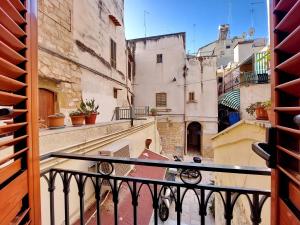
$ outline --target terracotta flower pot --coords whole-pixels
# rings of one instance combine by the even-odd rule
[[[87,125],[90,124],[95,124],[97,116],[97,113],[92,113],[89,115],[85,116],[85,122]]]
[[[268,116],[267,112],[264,107],[257,107],[255,111],[256,113],[256,119],[259,120],[268,120]]]
[[[70,116],[72,123],[73,126],[82,126],[85,120],[85,115],[77,115],[75,116]]]
[[[64,121],[65,117],[59,116],[51,115],[49,116],[48,117],[48,121],[49,125],[47,125],[51,128],[55,128],[64,127]]]
[[[272,109],[270,108],[268,108],[266,109],[268,118],[270,120],[272,116]]]

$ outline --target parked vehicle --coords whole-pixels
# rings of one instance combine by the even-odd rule
[[[162,222],[166,221],[169,217],[169,210],[172,203],[175,198],[175,194],[177,190],[176,187],[171,187],[164,186],[162,189],[159,202],[159,216]],[[201,175],[200,171],[196,170],[185,170],[183,171],[179,169],[172,168],[168,168],[166,174],[165,179],[169,181],[175,181],[177,174],[182,179],[183,176],[187,178],[195,179],[200,177],[200,181],[201,179]],[[202,161],[200,157],[193,157],[193,162],[197,163],[201,163],[201,161]],[[176,161],[180,162],[183,160],[178,157],[179,156],[173,156],[175,162]]]

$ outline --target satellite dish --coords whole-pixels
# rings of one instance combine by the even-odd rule
[[[250,27],[248,33],[250,37],[251,40],[254,35],[255,33],[255,28],[254,27]]]

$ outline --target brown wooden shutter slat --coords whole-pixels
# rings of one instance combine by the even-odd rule
[[[294,80],[278,85],[276,88],[276,89],[282,91],[291,95],[291,96],[300,97],[300,78]]]
[[[293,6],[297,0],[282,0],[284,1],[279,1],[279,2],[274,10],[275,11],[286,12],[290,10]]]
[[[0,105],[5,106],[11,106],[16,105],[21,102],[27,99],[27,97],[25,96],[14,94],[9,93],[1,91],[0,92]]]
[[[20,12],[26,12],[27,11],[25,7],[21,1],[19,0],[10,0],[10,1],[15,8]]]
[[[10,32],[4,26],[0,24],[0,41],[2,41],[12,48],[17,51],[20,51],[26,48],[26,46]]]
[[[281,166],[278,166],[279,170],[285,174],[287,176],[298,185],[300,186],[300,177],[299,173],[298,173],[293,170],[285,168]]]
[[[296,114],[300,114],[300,106],[298,107],[277,107],[276,106],[275,111],[280,112],[282,112],[295,115]]]
[[[21,82],[7,77],[0,74],[0,90],[3,91],[7,91],[12,92],[17,91],[27,86],[26,85],[26,84]]]
[[[22,136],[8,140],[2,141],[0,141],[0,151],[5,148],[15,145],[24,140],[29,136],[27,135],[23,135],[25,136]]]
[[[272,225],[296,225],[300,224],[300,194],[300,127],[296,123],[295,116],[300,115],[300,15],[300,0],[272,0],[270,9],[271,33],[271,68],[272,100],[275,113],[272,121],[272,125],[277,128],[276,143],[276,147],[273,154],[276,155],[276,161],[277,165],[272,174]]]
[[[300,3],[298,0],[291,9],[281,21],[275,28],[276,31],[287,32],[291,32],[299,25],[300,19],[300,12],[299,14],[300,8]]]
[[[275,50],[280,51],[291,54],[295,54],[299,52],[300,52],[300,44],[299,46],[300,40],[300,26],[298,26],[294,31],[279,44],[275,49]]]
[[[0,184],[1,184],[5,181],[11,177],[19,171],[21,170],[21,160],[19,159],[17,160],[12,163],[8,165],[3,168],[0,169]]]
[[[296,153],[295,151],[292,151],[279,145],[277,145],[277,148],[287,154],[299,160],[300,160],[300,153]]]
[[[292,57],[278,65],[276,68],[277,69],[284,72],[294,75],[300,76],[300,52],[298,53]]]
[[[29,213],[30,209],[31,208],[29,208],[25,210],[19,214],[17,216],[11,223],[13,225],[19,225],[27,214]]]
[[[0,172],[6,171],[6,176],[0,174],[2,185],[0,191],[0,224],[30,224],[41,224],[40,216],[39,185],[39,164],[38,141],[38,122],[37,97],[38,93],[37,58],[37,0],[0,0],[0,107],[8,107],[12,111],[10,115],[2,116],[0,120],[10,120],[8,124],[0,126],[0,165],[5,166]]]
[[[1,0],[0,2],[0,6],[14,21],[19,25],[27,24],[26,23],[26,21],[21,15],[11,2],[7,0]]]
[[[26,71],[15,65],[7,61],[2,58],[0,58],[0,74],[5,75],[5,76],[13,78],[17,78],[22,75],[26,74]]]
[[[300,136],[300,130],[295,129],[283,126],[279,126],[279,125],[277,126],[278,130],[285,132],[286,132],[293,135]]]
[[[24,197],[28,192],[28,177],[27,171],[25,171],[15,179],[9,183],[11,184],[6,186],[1,190],[0,195],[0,200],[1,198],[0,205],[0,221],[4,220],[7,214],[14,209],[15,206],[21,202]],[[10,220],[10,221],[14,219],[17,215],[18,211],[16,215],[10,215],[13,216]]]
[[[7,125],[1,126],[0,127],[0,133],[1,135],[14,132],[23,127],[27,125],[27,123],[25,122],[23,123],[15,123]]]
[[[0,120],[7,120],[16,118],[21,115],[27,113],[27,110],[26,109],[22,109],[18,110],[19,109],[14,109],[13,108],[12,113],[11,115],[8,115],[4,117],[4,116],[0,118]]]
[[[13,154],[5,156],[5,157],[0,160],[0,166],[5,163],[7,163],[7,162],[17,158],[18,157],[30,149],[28,148],[24,148],[26,149],[23,149]]]
[[[1,24],[5,27],[13,34],[17,37],[20,38],[20,37],[24,37],[26,34],[13,20],[6,14],[2,8],[0,8],[0,18]]]
[[[16,65],[17,64],[21,63],[26,61],[26,58],[21,55],[17,52],[4,43],[5,42],[0,41],[0,57]]]

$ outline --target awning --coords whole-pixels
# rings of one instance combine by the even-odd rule
[[[237,89],[230,92],[225,93],[219,97],[218,104],[222,104],[222,105],[226,106],[235,110],[239,110],[240,108],[240,89]]]

